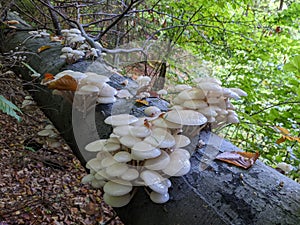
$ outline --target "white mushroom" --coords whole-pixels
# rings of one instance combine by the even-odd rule
[[[161,111],[158,107],[154,106],[148,106],[150,107],[146,107],[144,110],[145,115],[150,117],[154,117],[159,115],[161,112]]]
[[[116,98],[114,97],[100,97],[96,99],[97,103],[102,104],[110,104],[116,102]]]
[[[113,157],[115,161],[122,163],[125,163],[131,161],[131,157],[130,153],[129,153],[125,151],[121,151],[117,153],[113,156]]]
[[[113,177],[117,176],[121,176],[123,174],[128,170],[128,166],[124,163],[115,163],[111,165],[112,166],[107,167],[105,171],[109,176]]]
[[[128,90],[124,89],[120,90],[119,90],[116,95],[118,98],[123,98],[128,99],[133,98],[133,96]]]
[[[101,89],[100,90],[99,96],[100,95],[102,97],[109,97],[113,96],[117,94],[117,90],[109,85],[105,83],[104,83]]]
[[[163,170],[167,166],[170,161],[170,157],[169,156],[165,151],[161,151],[161,155],[155,158],[147,159],[144,164],[145,168],[149,169],[150,170]]]
[[[99,139],[101,140],[97,140],[92,142],[85,146],[85,150],[88,151],[93,152],[97,152],[103,150],[105,143],[106,145],[107,139]]]
[[[107,124],[114,126],[118,126],[127,125],[138,121],[138,117],[137,119],[135,116],[127,114],[118,114],[120,115],[115,115],[107,117],[104,121]]]
[[[175,87],[175,91],[178,92],[180,92],[186,90],[191,89],[193,88],[189,85],[181,84],[180,85],[176,85]]]
[[[95,158],[92,158],[94,159],[90,159],[86,164],[86,168],[89,169],[91,169],[95,171],[97,171],[103,168],[101,164],[101,161],[99,159]]]
[[[130,202],[131,198],[130,194],[128,194],[121,196],[112,196],[106,193],[104,193],[103,198],[106,203],[113,207],[122,207],[126,205]]]
[[[170,176],[180,176],[184,175],[189,172],[191,165],[189,160],[183,152],[179,151],[175,151],[170,154],[170,162],[165,169],[162,170],[164,173]]]
[[[143,141],[142,140],[142,139],[135,137],[134,137],[130,135],[127,135],[120,138],[120,143],[125,146],[129,148],[132,148],[133,147],[135,143]]]
[[[190,144],[191,142],[189,138],[187,136],[183,135],[174,135],[174,138],[176,143],[174,148],[179,148],[184,147]]]
[[[109,181],[105,184],[103,189],[105,193],[106,193],[112,196],[120,196],[128,194],[132,189],[132,184],[130,182],[122,180],[115,180],[113,181]]]
[[[192,89],[185,90],[180,93],[179,93],[177,97],[184,100],[199,99],[205,99],[206,96],[204,91],[201,89],[196,88],[192,88]]]
[[[163,182],[164,178],[158,173],[154,171],[148,170],[144,170],[146,171],[141,172],[140,176],[143,181],[144,181],[146,186],[149,186],[152,190],[161,194],[164,194],[168,192],[168,188],[166,184]]]
[[[139,176],[139,172],[135,169],[129,168],[125,173],[121,175],[121,179],[125,180],[130,181],[137,179]]]
[[[157,148],[156,148],[150,144],[143,141],[137,143],[135,143],[131,150],[132,158],[138,160],[142,160],[156,157],[160,155],[161,154],[161,150]]]
[[[167,202],[169,199],[169,194],[167,193],[161,194],[154,191],[153,190],[150,194],[150,198],[154,203],[158,203],[161,204]]]
[[[162,117],[168,121],[184,125],[201,125],[206,123],[207,121],[206,117],[202,114],[198,112],[191,110],[173,110],[168,112]]]
[[[175,144],[175,140],[173,136],[165,129],[161,128],[154,128],[152,131],[151,135],[145,138],[144,141],[145,142],[151,144],[152,146],[156,146],[160,148],[170,148],[174,146]]]

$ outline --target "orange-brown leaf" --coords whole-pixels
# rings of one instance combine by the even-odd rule
[[[224,152],[218,155],[217,155],[216,159],[229,163],[242,168],[247,169],[251,167],[259,157],[259,152],[254,153],[248,152],[242,152],[233,151],[229,152]]]
[[[147,106],[149,105],[149,102],[145,100],[143,100],[137,99],[136,102]]]
[[[77,83],[75,79],[69,75],[64,75],[64,76],[58,79],[51,82],[47,83],[47,87],[50,89],[65,90],[72,91],[76,91],[77,87]]]
[[[289,131],[285,128],[277,126],[276,127],[282,134],[287,135],[289,134]]]
[[[282,143],[286,140],[285,136],[283,136],[279,138],[276,142],[276,144],[278,144]]]
[[[19,24],[19,21],[15,20],[7,20],[9,21],[4,21],[5,24],[12,25]]]
[[[42,47],[38,48],[37,52],[40,53],[52,47],[48,45],[43,45],[45,46],[40,46]]]

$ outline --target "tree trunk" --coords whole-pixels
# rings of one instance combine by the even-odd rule
[[[165,204],[160,205],[152,203],[142,188],[138,191],[130,204],[122,208],[116,208],[117,213],[126,225],[186,225],[211,224],[215,225],[232,224],[258,225],[279,224],[285,225],[290,224],[300,224],[300,185],[273,169],[267,166],[258,160],[249,170],[244,170],[213,159],[219,152],[235,150],[240,150],[227,141],[208,131],[202,131],[199,138],[204,141],[205,147],[197,148],[199,137],[194,138],[189,150],[192,154],[192,169],[185,177],[171,178],[172,184],[170,191],[171,200]],[[113,111],[119,113],[130,113],[141,114],[143,110],[136,106],[132,107],[131,102],[120,99],[113,105],[101,105],[97,106],[85,114],[72,109],[72,105],[60,97],[54,95],[46,88],[35,83],[30,86],[35,99],[55,125],[74,151],[75,155],[80,159],[83,164],[94,155],[85,153],[83,147],[88,143],[99,138],[106,138],[110,133],[112,129],[102,121]],[[105,72],[111,79],[111,85],[121,89],[121,84],[126,78],[116,74],[101,62],[82,61],[71,65],[65,65],[64,61],[59,58],[61,45],[57,43],[51,43],[46,39],[29,39],[24,42],[28,35],[26,31],[5,32],[5,39],[1,40],[2,48],[8,52],[18,46],[24,48],[27,53],[29,64],[37,71],[42,74],[48,72],[55,74],[63,69],[70,69],[84,71]],[[31,79],[25,66],[15,68],[27,80]],[[165,110],[166,104],[158,99],[147,99]],[[133,80],[128,79],[130,83],[128,89],[134,94],[137,87]],[[43,45],[51,45],[49,49],[37,54],[37,49]],[[77,123],[74,129],[74,118]]]

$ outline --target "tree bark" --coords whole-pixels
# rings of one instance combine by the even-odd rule
[[[159,205],[151,202],[143,188],[138,191],[128,206],[115,209],[126,225],[186,225],[211,224],[215,225],[228,224],[263,225],[280,224],[284,225],[291,224],[300,224],[300,185],[273,169],[267,166],[258,160],[248,171],[214,160],[215,155],[223,151],[240,150],[229,142],[208,131],[202,131],[199,136],[195,137],[188,149],[192,155],[191,161],[192,165],[191,171],[183,177],[171,178],[172,184],[170,191],[171,200],[165,204]],[[84,163],[95,155],[85,153],[83,147],[88,143],[99,138],[106,138],[110,133],[112,129],[102,121],[111,113],[112,105],[100,105],[93,108],[86,115],[73,109],[72,105],[62,98],[54,95],[46,88],[35,83],[30,86],[35,99],[55,125],[74,151],[75,155]],[[8,52],[18,46],[29,52],[28,57],[28,63],[37,71],[42,74],[48,72],[55,74],[64,69],[70,69],[82,71],[106,72],[111,79],[111,85],[121,89],[121,84],[126,78],[116,74],[100,62],[83,61],[70,65],[65,65],[64,61],[59,58],[61,45],[57,43],[51,43],[46,39],[29,39],[24,42],[28,35],[24,30],[5,33],[5,39],[1,41],[3,49]],[[137,106],[132,107],[131,103],[126,100],[119,99],[113,106],[114,111],[120,113],[126,113],[130,112],[138,115],[142,114],[142,109]],[[31,79],[25,67],[17,67],[14,69],[21,73],[26,81]],[[166,104],[158,99],[147,99],[152,103],[166,110]],[[128,79],[130,91],[134,94],[137,86],[132,80]],[[43,45],[51,45],[50,49],[37,54],[37,49]],[[78,129],[73,127],[72,117],[83,119],[76,120]],[[205,143],[205,147],[197,147],[199,138]],[[76,134],[81,133],[80,140]],[[95,130],[99,133],[95,137]]]

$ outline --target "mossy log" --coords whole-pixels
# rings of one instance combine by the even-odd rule
[[[171,179],[172,183],[170,190],[171,201],[161,205],[152,203],[143,188],[138,191],[130,204],[122,208],[116,208],[117,213],[126,225],[199,225],[243,224],[247,225],[300,224],[300,185],[266,165],[258,160],[248,171],[214,160],[215,155],[222,151],[240,150],[229,142],[208,131],[203,131],[194,139],[188,150],[192,153],[192,169],[186,176]],[[73,109],[71,104],[59,96],[54,96],[51,91],[35,82],[31,82],[30,88],[35,99],[63,136],[70,145],[76,155],[83,164],[94,155],[85,154],[83,149],[84,145],[98,138],[105,138],[109,136],[111,128],[103,123],[104,118],[111,114],[112,105],[100,105],[93,108],[85,115]],[[132,80],[118,75],[108,68],[105,63],[98,61],[83,61],[70,65],[66,65],[63,59],[59,58],[61,47],[60,43],[51,43],[48,38],[29,38],[28,31],[23,30],[29,28],[23,21],[16,30],[1,30],[1,48],[4,53],[19,47],[28,58],[28,64],[41,74],[47,72],[55,74],[64,69],[71,69],[81,71],[106,72],[111,79],[111,85],[121,88],[120,84],[125,78],[129,80],[129,90],[134,94],[137,86]],[[139,107],[133,106],[132,102],[120,99],[112,106],[115,113],[126,113],[130,112],[141,113]],[[27,67],[14,67],[17,72],[22,74],[25,80],[32,80]],[[76,121],[78,130],[73,128],[72,113],[74,118],[74,114],[79,113],[75,118],[84,118]],[[147,99],[160,107],[165,109],[166,105],[162,102],[151,99]],[[52,47],[37,54],[37,49],[44,45],[48,45]],[[198,145],[199,137],[206,145],[199,147]],[[20,19],[15,17],[10,19]]]

